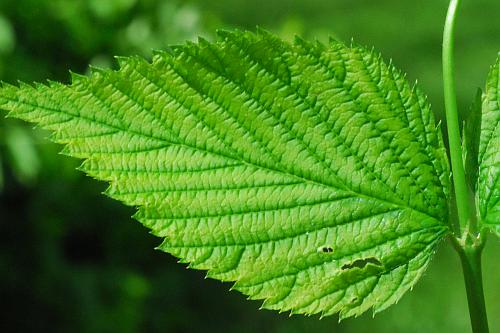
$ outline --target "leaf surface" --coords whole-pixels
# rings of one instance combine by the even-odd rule
[[[474,100],[467,116],[464,122],[462,132],[463,148],[463,159],[465,167],[465,173],[467,182],[469,187],[473,192],[477,192],[477,179],[479,170],[478,159],[481,128],[482,106],[482,101],[483,93],[481,89],[478,89]]]
[[[479,166],[478,187],[479,209],[482,224],[494,231],[500,236],[500,164],[500,129],[499,125],[500,119],[500,56],[496,63],[492,68],[489,74],[485,91],[483,95],[483,102],[481,128],[481,136],[479,148],[479,157],[478,162]]]
[[[136,218],[165,240],[159,248],[172,254],[193,268],[207,270],[210,277],[225,281],[236,281],[234,288],[254,299],[264,300],[264,307],[295,313],[331,315],[340,312],[341,317],[358,315],[370,308],[379,311],[396,302],[421,276],[439,240],[447,230],[447,202],[450,172],[442,139],[426,99],[416,88],[409,85],[402,74],[376,54],[356,46],[348,47],[334,40],[328,46],[297,40],[291,45],[263,31],[256,34],[220,32],[220,41],[212,43],[203,40],[156,54],[151,64],[139,58],[120,58],[120,71],[97,70],[89,77],[73,75],[73,84],[4,86],[0,93],[0,103],[12,116],[36,123],[54,132],[53,140],[65,145],[65,154],[85,159],[81,169],[95,178],[110,182],[109,196],[139,208]]]

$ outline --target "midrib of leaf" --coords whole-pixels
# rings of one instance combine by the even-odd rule
[[[56,113],[61,113],[73,117],[100,124],[99,125],[123,132],[128,132],[133,134],[139,136],[160,141],[170,145],[176,145],[185,147],[191,149],[207,152],[230,160],[242,162],[246,165],[259,168],[278,173],[295,178],[304,182],[322,186],[326,186],[338,192],[338,188],[330,184],[323,183],[313,179],[307,178],[301,175],[291,174],[281,170],[248,162],[244,160],[239,160],[236,158],[217,151],[213,151],[209,149],[202,149],[188,144],[168,141],[163,138],[144,134],[130,129],[126,129],[99,121],[95,119],[90,119],[81,115],[75,115],[69,112],[65,112],[59,109],[50,108],[4,97],[1,98],[23,104],[36,108],[43,108]],[[401,209],[410,209],[420,213],[428,217],[436,220],[443,224],[445,223],[438,218],[429,214],[429,213],[400,203],[386,200],[382,198],[366,195],[347,188],[341,188],[352,195],[367,199],[373,199],[386,204],[392,205]],[[121,152],[121,154],[127,154],[127,152]],[[50,125],[57,125],[55,123]],[[144,107],[143,110],[147,111]]]
[[[285,211],[297,208],[304,208],[323,204],[327,204],[355,197],[351,196],[340,196],[334,198],[319,200],[314,200],[309,202],[287,206],[280,206],[272,208],[266,209],[262,209],[246,210],[242,212],[233,212],[224,214],[202,215],[191,216],[191,215],[179,217],[167,217],[169,218],[161,217],[151,217],[143,218],[139,213],[136,217],[147,221],[164,220],[174,221],[179,220],[183,221],[193,219],[201,220],[215,217],[220,218],[224,218],[229,216],[248,215],[261,213],[265,213],[277,211]],[[380,214],[385,214],[390,211],[385,212]],[[365,216],[364,218],[371,217],[369,216]],[[312,231],[313,229],[305,231]]]
[[[211,238],[215,239],[218,235],[212,236],[207,236],[207,243],[203,245],[183,245],[187,247],[218,246],[230,246],[255,245],[289,239],[309,233],[320,231],[324,229],[341,227],[349,223],[362,221],[367,219],[384,215],[389,215],[398,212],[399,209],[386,209],[357,216],[346,218],[342,221],[333,221],[319,226],[309,225],[304,228],[298,228],[283,232],[280,234],[276,232],[270,232],[265,239],[261,235],[259,240],[245,241],[235,241],[237,240],[230,241],[226,239],[224,244],[217,244],[217,242],[213,240],[208,241]],[[306,208],[309,206],[315,206],[319,204],[327,204],[342,201],[353,197],[339,197],[331,199],[317,202],[313,202],[287,207],[256,211],[246,211],[240,214],[247,214],[276,211],[283,211],[284,214],[288,210]],[[189,219],[194,219],[201,220],[200,224],[204,224],[206,220],[213,216],[187,216],[189,217],[175,218],[167,218],[173,223],[176,221],[183,221]],[[157,234],[161,236],[167,236],[161,233],[161,228],[157,229]],[[156,219],[146,218],[145,217],[146,223]],[[217,215],[217,217],[225,218],[225,215]],[[335,254],[329,257],[335,258]],[[339,259],[344,258],[345,256],[336,258]],[[239,215],[237,213],[230,215]],[[382,241],[379,245],[384,243]],[[162,220],[166,220],[164,217]]]

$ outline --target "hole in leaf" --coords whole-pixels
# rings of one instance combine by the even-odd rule
[[[319,250],[324,253],[333,253],[333,248],[329,247],[321,247]]]
[[[358,259],[354,261],[351,263],[346,264],[341,267],[342,270],[346,270],[356,268],[362,269],[363,268],[370,264],[377,266],[382,266],[382,263],[377,258],[373,257],[369,257],[369,258]]]

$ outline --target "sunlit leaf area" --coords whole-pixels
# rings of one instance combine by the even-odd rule
[[[458,258],[444,238],[428,240],[434,246],[425,253],[426,270],[411,290],[393,299],[399,303],[373,316],[371,311],[344,307],[340,317],[361,316],[340,321],[338,313],[319,319],[324,311],[301,310],[296,305],[308,297],[306,288],[287,304],[262,306],[262,300],[246,301],[248,296],[256,296],[261,290],[236,285],[232,292],[233,283],[221,282],[210,277],[234,282],[230,276],[186,269],[187,264],[160,250],[175,252],[132,217],[135,211],[102,194],[108,185],[75,171],[83,161],[58,154],[62,147],[47,140],[50,133],[15,119],[0,116],[0,280],[0,332],[165,332],[180,333],[203,332],[283,333],[316,332],[468,332],[470,328],[464,285]],[[292,43],[297,35],[309,40],[327,43],[331,37],[348,45],[359,45],[382,52],[384,63],[390,63],[408,74],[403,80],[417,84],[427,95],[438,122],[444,118],[441,73],[441,32],[448,1],[352,0],[183,1],[157,0],[1,0],[0,5],[0,80],[14,85],[18,82],[71,81],[70,71],[85,75],[120,68],[114,56],[138,55],[151,61],[165,50],[172,53],[176,45],[202,38],[212,42],[217,40],[217,29],[255,31],[262,28]],[[457,32],[457,66],[459,107],[463,114],[469,110],[477,88],[484,87],[490,65],[494,63],[500,48],[500,3],[496,0],[477,0],[464,2]],[[484,284],[491,332],[500,331],[500,268],[498,264],[500,241],[491,234],[484,255]],[[345,262],[342,269],[368,265],[375,271],[383,266],[380,258],[369,257],[363,261]],[[87,163],[80,167],[97,178],[107,180],[107,176]],[[136,205],[137,197],[129,198],[111,188],[108,195]],[[187,236],[194,238],[206,231],[193,229]],[[321,190],[310,188],[311,195],[323,195]],[[272,202],[273,197],[261,197],[262,204]],[[207,75],[201,69],[190,77]],[[277,177],[262,171],[261,178]],[[251,181],[243,171],[240,181]],[[186,253],[178,256],[189,259],[196,256]],[[280,270],[279,263],[267,271]],[[282,314],[265,308],[285,310]],[[289,310],[312,315],[291,314]],[[220,57],[231,57],[230,53],[221,53]],[[330,248],[319,248],[328,255]],[[429,228],[441,228],[429,222]],[[405,248],[393,248],[394,254]],[[442,160],[444,153],[434,153]],[[125,74],[115,80],[126,80]],[[136,67],[134,59],[128,65]],[[334,277],[320,276],[326,280]]]

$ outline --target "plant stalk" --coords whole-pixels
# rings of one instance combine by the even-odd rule
[[[489,333],[486,309],[484,295],[482,280],[481,257],[482,247],[471,246],[463,248],[459,253],[461,260],[467,295],[472,331],[475,333]]]
[[[462,0],[451,0],[449,7],[444,29],[443,40],[443,72],[444,94],[446,114],[446,119],[450,152],[450,156],[458,217],[460,228],[462,230],[454,230],[457,236],[460,236],[467,226],[469,226],[468,230],[473,234],[477,234],[477,224],[474,219],[470,219],[472,210],[469,198],[469,190],[466,182],[464,166],[462,158],[462,149],[459,119],[458,114],[455,80],[454,42],[456,15]]]
[[[473,206],[473,201],[469,199],[469,190],[465,176],[464,163],[462,157],[461,128],[459,121],[455,81],[454,42],[456,16],[462,0],[451,0],[448,11],[445,24],[443,38],[443,78],[447,128],[455,199],[459,224],[450,225],[455,234],[452,242],[460,256],[465,282],[472,329],[474,333],[489,333],[482,280],[481,255],[484,242],[477,224],[477,219],[472,215],[475,211]]]

